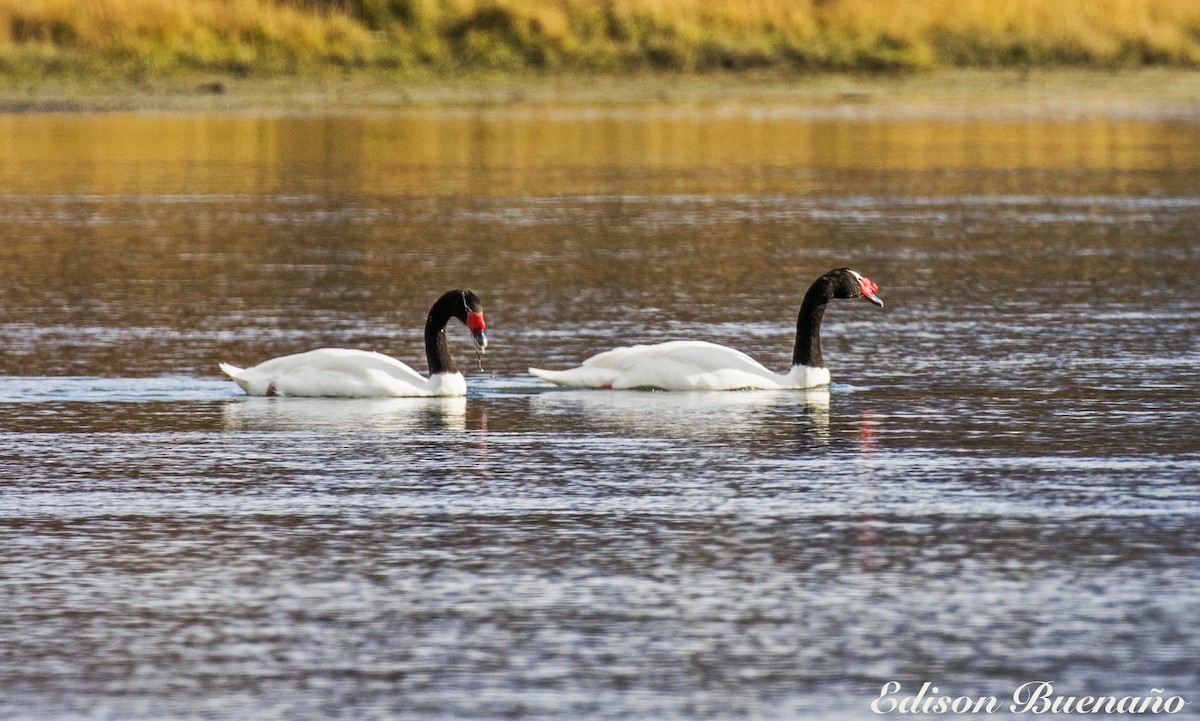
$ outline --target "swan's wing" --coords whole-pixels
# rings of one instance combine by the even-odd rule
[[[785,378],[775,374],[741,351],[703,341],[673,341],[667,343],[617,348],[589,358],[578,368],[557,372],[530,368],[533,375],[556,384],[571,386],[621,388],[658,388],[666,390],[724,390],[744,388],[780,388]]]
[[[732,348],[704,341],[672,341],[664,343],[617,348],[594,356],[584,361],[583,366],[629,371],[646,365],[670,364],[696,372],[711,372],[723,370],[736,370],[753,373],[771,373],[768,369],[745,353]]]
[[[360,350],[325,348],[272,359],[240,372],[231,367],[221,367],[248,393],[253,395],[334,396],[366,397],[366,396],[432,395],[429,381],[404,363],[383,354]]]

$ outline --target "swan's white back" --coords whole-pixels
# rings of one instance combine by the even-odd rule
[[[399,360],[377,352],[347,349],[326,348],[274,358],[247,369],[243,369],[224,363],[220,363],[221,370],[231,377],[247,394],[261,396],[270,395],[316,397],[395,397],[418,396],[461,396],[466,394],[466,383],[461,373],[442,373],[426,378]]]
[[[621,389],[650,388],[674,391],[758,389],[798,389],[828,385],[830,378],[828,369],[795,365],[786,375],[774,373],[742,351],[703,341],[673,341],[660,344],[616,348],[589,358],[579,367],[563,371],[551,371],[534,368],[528,369],[532,375],[555,384],[565,386]]]

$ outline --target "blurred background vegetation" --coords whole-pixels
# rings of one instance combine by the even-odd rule
[[[613,74],[643,71],[692,72],[763,70],[788,73],[843,72],[893,73],[940,68],[1035,68],[1054,67],[1125,68],[1155,65],[1191,68],[1200,65],[1200,0],[0,0],[0,77],[162,77],[194,71],[263,76],[370,72],[434,76],[465,73],[570,72]]]

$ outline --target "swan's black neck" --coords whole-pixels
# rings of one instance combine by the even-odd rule
[[[803,300],[798,317],[795,343],[792,362],[793,367],[799,365],[817,368],[825,367],[820,346],[820,329],[826,307],[834,297],[833,284],[825,275],[811,285]]]
[[[459,371],[449,351],[445,333],[445,329],[450,319],[460,315],[454,311],[466,312],[462,307],[464,300],[460,293],[451,292],[442,296],[430,309],[425,326],[425,348],[430,375],[444,373],[453,374]]]

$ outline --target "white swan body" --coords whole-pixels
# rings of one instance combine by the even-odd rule
[[[246,369],[222,362],[218,366],[249,395],[262,396],[334,397],[400,397],[465,396],[466,382],[454,363],[447,345],[445,329],[451,317],[462,321],[470,331],[478,354],[487,348],[486,327],[479,298],[470,290],[451,290],[443,294],[432,306],[427,317],[424,336],[426,356],[430,372],[428,377],[423,376],[401,361],[377,352],[336,348],[325,348],[275,358]]]
[[[805,389],[829,385],[830,374],[824,363],[820,348],[820,327],[826,306],[834,299],[863,298],[882,308],[884,302],[875,294],[879,286],[850,268],[838,268],[826,273],[812,283],[805,295],[797,319],[795,343],[790,370],[784,374],[774,373],[741,351],[704,341],[673,341],[659,344],[622,347],[593,356],[576,368],[560,371],[530,368],[529,373],[543,380],[562,386],[619,389],[645,388],[672,391],[738,390],[747,389]]]
[[[245,370],[222,362],[219,367],[250,396],[358,397],[462,396],[466,394],[466,381],[461,373],[438,373],[426,378],[401,361],[378,352],[335,348],[325,348],[274,358]]]
[[[830,381],[829,369],[796,365],[786,374],[774,373],[742,351],[704,341],[672,341],[654,345],[639,345],[617,348],[588,358],[579,367],[562,371],[551,371],[534,368],[528,369],[532,375],[560,386],[624,389],[642,388],[677,391],[764,389],[801,389],[828,385]]]

